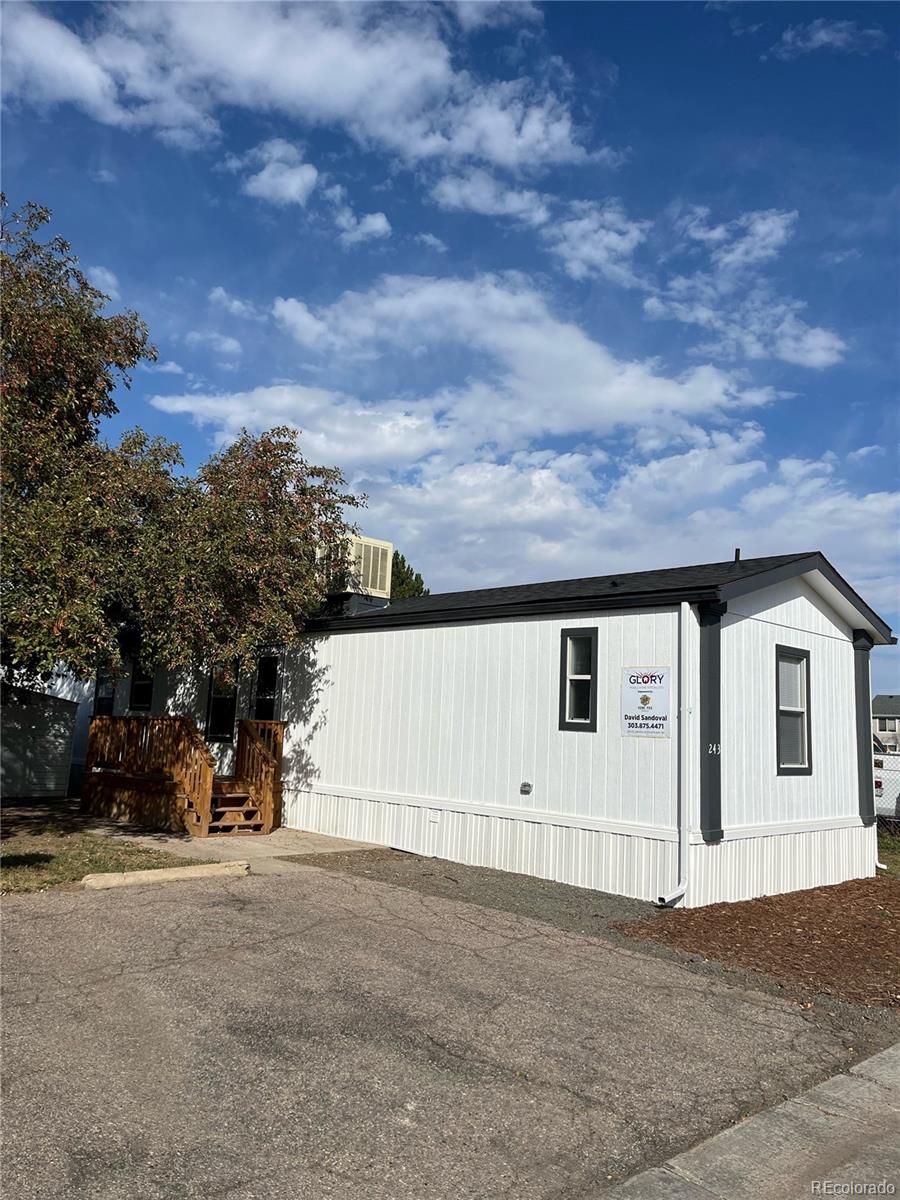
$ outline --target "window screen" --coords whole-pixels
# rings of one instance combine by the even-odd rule
[[[597,727],[597,629],[563,629],[561,637],[559,726],[560,730],[595,732]]]
[[[776,740],[778,773],[783,774],[811,774],[809,652],[778,646],[776,650]]]

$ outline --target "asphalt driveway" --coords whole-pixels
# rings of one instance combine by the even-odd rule
[[[93,893],[49,893],[4,900],[4,1191],[18,1200],[200,1197],[377,1200],[596,1197],[622,1178],[674,1155],[745,1115],[801,1091],[860,1056],[839,1021],[817,1022],[794,1000],[686,969],[684,965],[517,915],[339,874],[297,867],[292,874]]]

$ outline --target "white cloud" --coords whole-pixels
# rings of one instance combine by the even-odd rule
[[[856,55],[867,55],[883,48],[888,40],[885,31],[879,27],[862,28],[856,21],[819,18],[811,22],[788,27],[767,53],[761,56],[764,62],[770,56],[786,61],[820,50]]]
[[[229,155],[223,164],[227,170],[237,172],[250,167],[260,167],[253,173],[245,175],[241,184],[241,191],[248,195],[265,200],[282,207],[294,204],[305,206],[310,194],[316,185],[319,173],[316,167],[304,161],[301,149],[282,138],[274,138],[261,143],[243,156]]]
[[[529,0],[446,0],[446,7],[450,10],[465,32],[469,33],[487,27],[505,26],[518,22],[540,23],[543,19],[540,9]]]
[[[92,178],[95,182],[106,185],[110,185],[115,184],[118,180],[117,174],[108,168],[100,168],[92,172]]]
[[[339,230],[338,241],[346,248],[370,240],[391,237],[392,228],[388,219],[382,211],[359,216],[347,201],[347,192],[342,184],[332,184],[324,189],[325,198],[334,206],[334,222]]]
[[[95,119],[109,125],[127,125],[131,123],[130,115],[119,105],[116,82],[100,63],[94,50],[63,24],[30,5],[20,4],[10,8],[4,15],[3,87],[6,94],[22,97],[37,105],[50,105],[61,102],[73,102]]]
[[[434,446],[449,455],[451,442],[462,457],[486,443],[509,451],[544,435],[606,434],[614,430],[649,426],[660,440],[689,434],[692,420],[764,404],[773,398],[771,391],[746,389],[727,373],[705,364],[673,377],[661,374],[652,363],[621,360],[575,325],[555,316],[540,293],[521,275],[481,275],[469,280],[389,275],[368,291],[344,293],[334,304],[313,310],[299,298],[278,298],[273,308],[274,317],[301,346],[324,356],[323,362],[346,362],[352,358],[392,358],[429,352],[437,356],[449,345],[483,355],[489,365],[460,384],[414,400],[414,411],[429,418]],[[405,453],[402,441],[395,450],[401,462]]]
[[[346,247],[370,240],[389,237],[392,231],[390,223],[383,212],[368,213],[358,217],[350,207],[343,207],[335,214],[335,223],[342,232],[339,235],[339,241]]]
[[[178,363],[173,360],[167,360],[162,362],[148,363],[140,363],[140,369],[155,374],[168,374],[181,376],[185,375],[185,371]]]
[[[232,315],[240,318],[256,320],[264,320],[265,316],[255,305],[231,294],[220,285],[211,289],[208,295],[208,300],[213,304],[224,309]]]
[[[327,344],[329,340],[329,331],[326,322],[316,317],[305,303],[299,299],[278,297],[273,304],[273,314],[276,318],[301,345],[314,348]]]
[[[708,254],[708,267],[686,275],[676,275],[655,286],[643,305],[647,318],[674,320],[703,329],[710,336],[696,347],[696,354],[717,358],[754,360],[773,357],[788,363],[814,369],[824,369],[842,361],[848,345],[835,331],[809,324],[804,317],[805,303],[778,295],[762,273],[763,266],[776,260],[792,236],[799,215],[794,211],[770,210],[750,211],[729,222],[711,225],[709,209],[695,207],[674,213],[674,226],[686,249]]]
[[[216,353],[230,357],[239,356],[243,350],[241,344],[236,338],[213,331],[191,331],[185,335],[184,342],[191,347],[200,347],[207,346]]]
[[[736,271],[775,258],[791,237],[798,217],[797,211],[762,210],[745,213],[725,228],[727,236],[722,240],[717,239],[711,254],[713,263],[722,271]]]
[[[571,204],[568,218],[553,223],[542,232],[549,250],[561,260],[564,270],[572,278],[578,280],[600,275],[613,283],[628,287],[641,286],[632,264],[632,257],[646,237],[650,222],[629,220],[620,201],[613,199],[601,203],[582,201]]]
[[[448,247],[442,239],[430,232],[424,232],[419,234],[415,235],[415,240],[435,251],[439,253],[447,253]]]
[[[92,284],[107,295],[111,301],[115,302],[120,299],[120,286],[118,278],[112,270],[102,266],[92,266],[87,269],[86,274]]]
[[[477,158],[509,167],[583,161],[588,158],[566,102],[541,81],[523,78],[482,83],[471,71],[455,69],[443,25],[432,6],[283,4],[218,5],[214,21],[206,4],[110,4],[102,6],[80,35],[28,4],[10,5],[5,22],[7,93],[36,104],[74,103],[104,124],[151,129],[171,143],[190,148],[218,137],[217,113],[223,106],[273,114],[308,124],[340,125],[362,145],[376,144],[406,160]],[[294,168],[290,175],[283,169],[260,172],[268,177],[257,186],[295,202],[310,176]],[[491,21],[501,11],[492,5]]]
[[[526,225],[540,226],[549,220],[550,212],[546,198],[533,190],[513,188],[502,184],[488,172],[479,168],[471,168],[462,174],[442,177],[432,188],[432,197],[440,207],[447,210],[468,211],[486,215],[507,217],[515,219]]]
[[[620,441],[592,440],[586,447],[566,453],[526,444],[499,454],[496,447],[462,448],[453,423],[437,419],[437,405],[394,401],[372,405],[326,389],[289,385],[237,393],[153,397],[153,404],[164,412],[190,415],[199,424],[214,427],[221,442],[232,439],[243,425],[261,429],[279,421],[298,425],[305,452],[317,460],[342,466],[354,486],[370,494],[366,527],[400,546],[434,590],[450,590],[731,559],[734,546],[742,546],[744,557],[821,549],[871,603],[888,611],[896,604],[896,568],[886,556],[882,530],[900,522],[900,492],[855,493],[838,475],[831,460],[770,462],[761,429],[751,423],[735,431],[695,432],[691,447],[645,456],[635,448],[624,454]]]
[[[873,456],[882,456],[885,452],[885,448],[880,445],[867,445],[850,452],[846,455],[848,460],[855,463],[861,462]]]
[[[322,379],[379,379],[366,399],[337,386],[287,383],[241,391],[204,391],[152,398],[161,411],[188,416],[226,442],[244,426],[259,430],[283,422],[300,428],[307,455],[343,467],[354,487],[370,494],[367,527],[399,544],[434,589],[499,584],[730,558],[736,544],[748,556],[822,548],[872,603],[890,605],[892,572],[880,532],[900,520],[900,496],[880,491],[860,496],[841,479],[835,455],[772,462],[759,425],[735,419],[773,396],[742,387],[738,378],[707,364],[671,378],[652,364],[620,360],[576,326],[556,315],[533,283],[519,275],[480,275],[470,280],[387,276],[366,291],[346,292],[327,306],[313,308],[298,298],[276,300],[273,315],[300,345],[317,356]],[[441,362],[447,348],[468,350],[476,364],[460,382],[414,393],[406,389],[406,361],[424,348]],[[364,372],[347,365],[364,354],[370,362]],[[399,391],[384,383],[394,372]]]

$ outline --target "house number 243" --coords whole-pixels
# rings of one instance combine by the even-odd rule
[[[720,743],[708,743],[708,754],[718,756],[720,755]]]

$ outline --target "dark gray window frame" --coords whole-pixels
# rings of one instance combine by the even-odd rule
[[[276,650],[267,650],[258,655],[253,681],[253,689],[251,699],[251,706],[252,720],[279,720],[281,711],[283,676],[283,659],[281,653]],[[274,689],[271,693],[267,691],[261,695],[259,688],[260,664],[264,659],[275,661],[275,684]],[[272,706],[272,717],[261,717],[258,710],[261,698],[265,701],[271,700]]]
[[[568,628],[561,630],[560,649],[559,716],[559,731],[596,733],[597,727],[598,665],[598,628],[594,626],[581,628]],[[567,719],[568,679],[568,641],[576,637],[587,637],[591,640],[590,715],[588,721],[572,721]]]
[[[776,643],[775,650],[775,721],[776,743],[776,768],[778,776],[810,776],[813,771],[813,761],[811,728],[812,720],[810,651]],[[783,766],[781,761],[780,716],[781,709],[780,694],[779,661],[782,657],[804,661],[806,704],[805,714],[806,728],[806,764],[802,766]]]
[[[859,792],[859,811],[863,825],[868,827],[876,823],[873,762],[872,757],[873,738],[872,734],[870,652],[874,644],[871,634],[865,630],[853,629],[853,636],[857,749]]]
[[[214,674],[212,670],[208,676],[207,699],[207,710],[205,728],[205,738],[207,742],[226,744],[235,744],[235,730],[238,722],[239,680],[237,672],[235,676],[232,718],[230,731],[226,732],[222,731],[216,732],[212,727],[214,692]]]
[[[128,710],[133,712],[146,713],[152,713],[155,687],[155,673],[152,669],[148,672],[143,672],[136,660],[132,665],[129,683],[129,693]],[[135,704],[135,686],[136,682],[145,686],[149,681],[149,698],[146,704]],[[140,672],[140,676],[136,680],[136,675]]]

